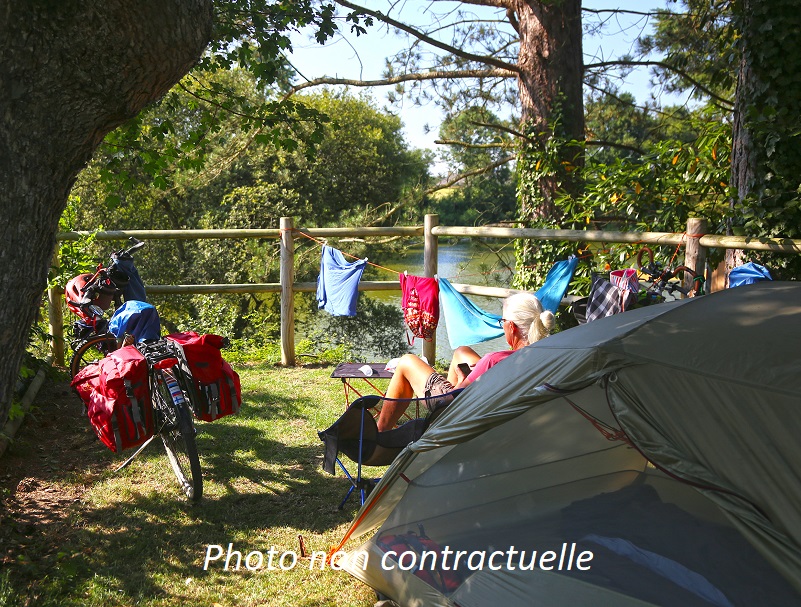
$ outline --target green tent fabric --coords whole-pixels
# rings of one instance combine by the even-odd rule
[[[376,532],[361,546],[351,548],[344,560],[345,569],[402,605],[569,604],[573,605],[726,604],[709,598],[717,591],[731,604],[801,604],[801,397],[798,392],[801,375],[801,283],[762,282],[701,297],[634,310],[562,332],[530,346],[492,368],[464,392],[418,441],[400,454],[362,508],[345,538],[349,541]],[[570,542],[597,555],[591,572],[483,568],[464,569],[464,578],[456,589],[439,590],[414,573],[380,565],[392,564],[376,540],[423,530],[435,545],[470,551],[501,550],[510,545],[545,551]],[[650,568],[607,547],[627,545],[676,565]],[[695,586],[675,572],[687,570],[706,582]]]

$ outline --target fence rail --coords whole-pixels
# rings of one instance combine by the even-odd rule
[[[243,239],[277,239],[281,241],[280,282],[274,283],[172,285],[148,285],[148,293],[157,294],[281,293],[281,341],[282,363],[288,365],[295,363],[294,330],[294,293],[316,291],[316,282],[294,282],[294,240],[299,237],[326,238],[403,236],[424,238],[424,276],[434,276],[437,272],[438,237],[473,237],[499,239],[525,239],[570,242],[596,242],[678,246],[685,242],[685,265],[706,276],[706,248],[719,248],[765,251],[793,254],[801,253],[801,240],[778,238],[757,238],[706,234],[706,220],[690,219],[685,233],[645,232],[629,232],[531,229],[527,228],[439,226],[438,215],[426,215],[424,225],[407,227],[295,228],[292,218],[281,218],[280,229],[133,230],[121,230],[92,233],[81,231],[57,233],[57,241],[75,241],[92,234],[100,241],[122,240],[132,237],[142,240]],[[54,362],[64,363],[63,317],[61,303],[64,291],[53,287],[48,294],[48,310]],[[517,290],[455,283],[454,288],[461,293],[494,297],[506,297]],[[398,281],[361,281],[359,291],[401,290]],[[436,343],[424,342],[423,353],[430,361],[435,359]],[[56,257],[53,265],[59,265]]]

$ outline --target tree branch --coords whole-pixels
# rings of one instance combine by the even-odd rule
[[[461,0],[462,4],[466,4],[482,6],[487,6],[499,8],[503,8],[509,10],[514,10],[514,2],[511,0]]]
[[[687,72],[669,64],[661,61],[645,61],[620,60],[616,61],[602,62],[592,64],[585,64],[584,70],[614,66],[646,66],[661,67],[675,73],[706,94],[711,98],[728,107],[733,110],[733,103],[729,100],[722,97],[712,91],[689,75]]]
[[[619,143],[603,140],[586,140],[584,144],[589,146],[606,147],[611,147],[619,149],[631,151],[643,156],[645,152],[637,147]]]
[[[685,13],[677,13],[667,10],[643,11],[638,11],[619,9],[591,9],[582,7],[582,11],[585,12],[597,14],[607,13],[616,14],[625,14],[643,16],[681,16]]]
[[[446,181],[426,190],[423,194],[429,195],[437,191],[451,187],[455,184],[470,177],[487,173],[509,162],[516,160],[517,156],[513,155],[514,156],[508,156],[483,167],[463,173],[461,173]]]
[[[463,180],[473,176],[483,174],[491,171],[496,168],[516,159],[516,156],[508,156],[504,158],[478,169],[457,175],[443,183],[437,185],[427,189],[421,193],[419,197],[411,198],[407,200],[398,202],[380,217],[370,223],[373,225],[381,225],[388,220],[398,211],[409,204],[414,202],[418,202],[425,196],[431,195],[435,192],[446,189]]]
[[[474,149],[489,149],[508,148],[512,146],[508,143],[492,143],[476,144],[455,140],[435,140],[433,143],[443,145],[451,145]]]
[[[507,78],[516,77],[516,72],[497,69],[482,70],[434,71],[427,72],[404,74],[387,78],[367,81],[356,79],[329,77],[322,77],[294,86],[286,97],[306,88],[322,85],[346,85],[358,87],[385,86],[405,82],[435,80],[439,79],[456,78],[460,79],[496,77]]]
[[[435,39],[420,31],[390,17],[378,11],[374,11],[352,3],[346,0],[335,0],[336,3],[351,10],[365,14],[405,32],[422,41],[464,59],[493,66],[500,69],[510,71],[516,74],[520,71],[518,66],[490,57],[473,54]],[[466,3],[479,4],[489,6],[505,7],[506,3],[500,5],[500,0],[471,0]]]

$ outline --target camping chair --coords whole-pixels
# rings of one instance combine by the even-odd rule
[[[378,432],[375,410],[385,397],[377,395],[367,395],[356,399],[336,422],[327,429],[317,434],[325,446],[322,468],[330,474],[335,474],[335,466],[339,466],[351,484],[345,496],[337,508],[342,509],[354,491],[358,489],[362,505],[375,483],[381,479],[364,477],[362,466],[385,466],[390,464],[407,445],[419,439],[432,422],[445,410],[462,389],[458,389],[440,396],[409,399],[409,403],[437,399],[436,407],[425,417],[415,418],[387,431]],[[356,474],[351,474],[340,458],[340,452],[357,464]]]

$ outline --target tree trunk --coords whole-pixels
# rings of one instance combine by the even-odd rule
[[[581,8],[581,0],[518,0],[516,10],[520,40],[518,66],[520,70],[518,85],[521,108],[521,121],[523,128],[535,138],[537,147],[544,153],[547,141],[553,137],[563,141],[584,141],[583,70]],[[553,204],[554,195],[559,186],[571,189],[569,172],[565,183],[565,175],[540,178],[536,193],[521,191],[521,214],[524,219],[554,218],[556,211]],[[573,165],[581,165],[584,159],[579,147],[561,146],[558,159]]]
[[[212,0],[87,0],[31,1],[0,0],[0,106],[0,208],[3,214],[0,233],[0,318],[0,428],[6,419],[19,366],[30,328],[40,304],[55,243],[58,221],[77,173],[83,168],[104,136],[147,104],[161,97],[198,59],[211,35]]]
[[[561,227],[561,215],[554,203],[559,190],[577,194],[581,188],[577,168],[583,165],[584,117],[581,0],[516,0],[516,13],[520,38],[518,87],[521,104],[521,131],[527,134],[528,140],[522,147],[517,168],[518,176],[519,219],[524,226],[538,227]],[[531,289],[539,287],[552,263],[566,255],[564,247],[558,244],[524,240],[515,244],[517,268],[515,283],[516,288]]]
[[[736,193],[729,222],[742,236],[798,238],[801,234],[801,209],[798,202],[801,185],[801,134],[798,128],[798,118],[801,113],[801,87],[798,82],[801,71],[801,52],[798,45],[798,35],[801,19],[797,0],[744,0],[736,5],[736,16],[740,32],[740,47],[741,59],[737,84],[733,129],[731,184]],[[801,274],[801,257],[762,253],[760,261],[771,269],[774,278],[798,278]],[[727,267],[743,261],[744,255],[730,250],[727,254]]]

